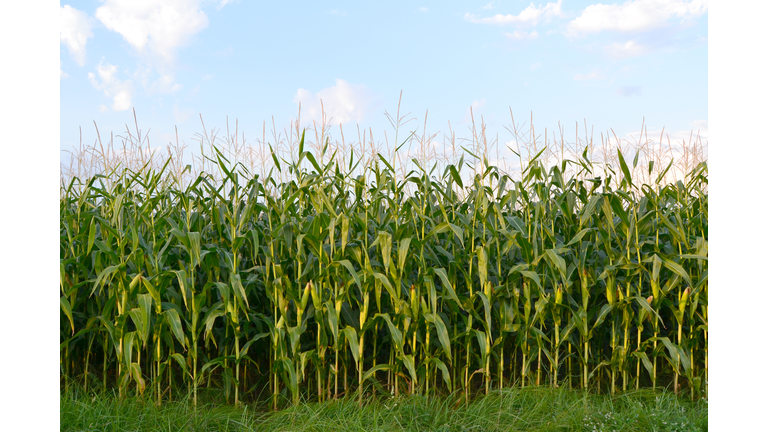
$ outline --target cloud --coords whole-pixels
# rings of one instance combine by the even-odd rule
[[[542,66],[542,63],[540,62],[538,62],[531,65],[530,68],[531,71],[535,71],[536,70]]]
[[[360,123],[372,108],[375,102],[375,95],[365,84],[351,84],[342,79],[336,79],[336,85],[323,89],[316,93],[300,88],[294,97],[294,102],[301,105],[302,117],[310,121],[315,120],[319,122],[322,121],[322,110],[326,113],[327,121],[335,125],[347,123],[354,121]]]
[[[614,43],[603,48],[604,52],[611,57],[618,58],[634,57],[646,54],[651,51],[647,46],[641,45],[632,40],[622,43]]]
[[[474,23],[487,24],[497,24],[501,25],[508,24],[529,24],[536,25],[542,17],[548,20],[554,17],[563,16],[562,7],[562,0],[559,0],[555,3],[548,3],[544,6],[539,5],[538,8],[532,3],[517,15],[509,14],[504,15],[498,14],[491,17],[480,18],[480,17],[467,13],[464,16],[465,19]]]
[[[635,0],[626,2],[620,5],[616,4],[607,5],[599,4],[591,5],[584,9],[581,15],[568,24],[566,33],[571,37],[584,34],[609,30],[623,32],[642,32],[663,26],[671,19],[675,18],[686,20],[697,17],[707,12],[707,0]]]
[[[643,131],[634,131],[623,135],[631,142],[637,142],[640,136],[647,135],[653,141],[665,148],[671,143],[674,148],[683,141],[687,143],[695,142],[697,138],[701,140],[702,144],[708,143],[708,124],[707,120],[697,120],[689,123],[690,129],[684,129],[675,131],[667,129],[647,129]],[[663,137],[661,136],[662,130],[664,133]]]
[[[122,81],[116,78],[117,67],[108,63],[104,64],[102,60],[97,67],[97,72],[100,83],[96,78],[95,73],[88,73],[88,79],[96,90],[103,91],[106,96],[111,97],[113,101],[112,108],[113,111],[122,111],[127,110],[131,107],[134,88],[134,83],[130,80]],[[103,112],[106,108],[103,104],[100,109]]]
[[[624,86],[616,89],[616,94],[617,94],[623,97],[630,97],[636,95],[642,95],[642,86]]]
[[[69,76],[66,72],[65,73],[61,67],[62,63],[62,62],[60,59],[60,79],[63,79]]]
[[[121,34],[125,40],[140,53],[148,52],[162,61],[165,65],[172,64],[175,58],[176,49],[186,44],[191,37],[208,26],[208,19],[206,15],[199,7],[202,0],[168,0],[161,2],[153,0],[106,0],[103,5],[96,10],[95,16],[109,29]]]
[[[577,81],[598,80],[602,80],[607,78],[606,77],[597,71],[592,71],[591,73],[587,74],[577,74],[574,76],[574,80]]]
[[[480,111],[482,107],[486,104],[486,99],[484,98],[482,99],[477,99],[472,101],[470,108],[467,108],[464,118],[462,119],[462,123],[469,123],[472,121],[473,115],[475,120],[479,122],[480,117],[479,116]]]
[[[700,129],[703,131],[708,131],[708,121],[706,120],[698,120],[691,122],[691,126],[695,129]]]
[[[516,30],[511,33],[505,32],[506,37],[512,40],[517,41],[521,41],[530,40],[534,39],[538,37],[538,33],[535,31],[528,33],[524,31]]]
[[[91,29],[90,17],[85,12],[75,9],[68,5],[60,6],[60,40],[66,45],[71,56],[79,66],[84,66],[87,40],[93,36]]]
[[[425,12],[424,13],[428,12],[428,8],[426,7],[420,7],[417,9],[421,12]]]
[[[486,10],[493,9],[496,7],[492,4],[494,3],[492,0],[491,2],[482,7],[482,9]]]
[[[232,4],[236,2],[239,2],[239,0],[220,0],[218,5],[217,6],[217,10],[221,10],[222,8],[228,4]]]
[[[193,111],[188,109],[181,110],[180,111],[177,103],[173,107],[173,114],[175,119],[177,123],[182,123],[186,121],[189,117],[189,116],[193,114]]]

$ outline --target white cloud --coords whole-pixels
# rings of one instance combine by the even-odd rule
[[[222,8],[228,4],[232,4],[239,1],[240,0],[220,0],[218,5],[217,6],[217,10],[221,10]]]
[[[491,24],[531,24],[536,25],[542,17],[548,19],[555,17],[563,16],[562,7],[562,0],[559,0],[555,3],[548,3],[544,6],[539,5],[538,8],[532,3],[517,15],[509,14],[504,15],[498,14],[491,17],[482,18],[468,13],[465,14],[464,18],[469,21],[474,23]]]
[[[192,110],[187,109],[181,110],[179,110],[178,104],[177,104],[173,106],[173,114],[175,119],[177,123],[182,123],[186,121],[193,113]]]
[[[516,30],[511,33],[505,32],[506,37],[515,41],[519,41],[530,40],[534,39],[538,37],[538,33],[535,31],[528,33],[524,31]]]
[[[116,78],[117,67],[109,64],[103,64],[103,60],[97,67],[97,72],[100,82],[96,78],[94,73],[88,73],[88,79],[96,90],[103,91],[106,96],[111,97],[113,101],[112,108],[113,111],[121,111],[128,110],[132,104],[133,91],[134,83],[130,80],[122,81]],[[102,105],[99,110],[103,111],[106,107]]]
[[[708,120],[696,120],[689,124],[690,128],[677,130],[650,128],[640,131],[635,131],[624,134],[624,140],[631,143],[645,142],[645,136],[651,141],[648,146],[653,150],[666,154],[661,164],[659,160],[655,160],[656,170],[663,170],[668,162],[668,157],[675,157],[675,162],[672,168],[666,177],[666,182],[684,178],[687,173],[682,167],[686,162],[684,148],[688,150],[688,170],[693,168],[693,157],[691,153],[695,145],[697,154],[702,151],[706,159],[708,152]]]
[[[599,4],[591,5],[584,9],[581,15],[569,23],[567,34],[571,36],[608,30],[624,32],[641,32],[662,26],[669,20],[675,18],[684,20],[697,17],[707,12],[707,0],[635,0],[626,2],[620,5],[616,4],[607,5]]]
[[[65,73],[61,67],[62,63],[62,62],[60,59],[60,79],[63,79],[69,76],[66,72]]]
[[[482,9],[486,10],[493,9],[496,7],[492,4],[494,3],[492,0],[491,2],[482,7]]]
[[[542,63],[540,62],[538,62],[531,65],[530,68],[531,71],[535,71],[536,70],[542,66]]]
[[[424,13],[428,12],[428,8],[426,7],[420,7],[417,9],[421,12],[426,12]]]
[[[303,119],[322,121],[322,110],[326,113],[327,121],[333,124],[348,123],[352,121],[361,122],[373,106],[375,97],[372,91],[363,84],[351,84],[342,79],[336,79],[336,85],[323,89],[316,93],[300,88],[294,97],[294,102],[301,105],[301,114]]]
[[[624,43],[614,43],[603,48],[604,52],[611,57],[620,58],[633,57],[647,54],[650,50],[648,47],[638,44],[635,41],[631,40]]]
[[[695,129],[700,129],[703,131],[708,131],[708,121],[706,120],[697,120],[692,122],[691,121],[691,126]]]
[[[67,47],[71,56],[80,66],[84,66],[87,40],[93,36],[91,29],[90,17],[85,12],[75,9],[68,5],[60,6],[60,39]]]
[[[168,0],[161,2],[154,0],[106,0],[103,5],[96,10],[95,16],[109,29],[121,34],[126,41],[140,53],[147,51],[156,56],[165,64],[171,64],[175,58],[176,49],[186,44],[192,36],[208,26],[208,19],[206,15],[199,7],[202,0]]]
[[[640,136],[647,135],[651,140],[657,142],[661,138],[660,144],[666,148],[670,143],[674,147],[683,141],[687,143],[697,140],[697,135],[703,144],[708,143],[708,120],[697,120],[689,123],[690,129],[686,129],[674,131],[667,129],[647,129],[642,132],[636,131],[624,134],[630,142],[637,142]],[[663,137],[661,136],[662,130],[664,133]]]
[[[616,94],[617,94],[623,97],[630,97],[636,95],[641,95],[642,93],[642,87],[638,86],[625,86],[621,87],[616,90]]]
[[[479,122],[480,118],[479,114],[481,109],[486,103],[486,99],[484,98],[482,99],[477,99],[472,101],[470,108],[467,108],[464,118],[462,120],[463,123],[470,123],[474,115],[475,121]]]
[[[173,74],[161,74],[160,78],[154,82],[150,89],[151,90],[163,93],[173,93],[180,89],[183,86],[180,84],[175,82],[175,78]]]
[[[587,74],[577,74],[574,76],[574,80],[577,81],[598,80],[602,80],[607,78],[599,72],[597,71],[592,71],[591,73]]]

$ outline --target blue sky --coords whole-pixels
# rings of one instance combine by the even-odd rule
[[[384,113],[395,114],[402,89],[402,114],[411,112],[409,130],[423,127],[425,113],[428,109],[427,133],[448,133],[448,121],[458,136],[468,136],[469,109],[488,124],[488,134],[503,143],[513,138],[504,126],[511,126],[510,110],[519,124],[532,118],[537,130],[564,128],[566,138],[576,135],[575,121],[594,129],[596,136],[611,129],[621,138],[637,135],[643,120],[651,137],[664,129],[673,142],[698,132],[707,141],[708,9],[707,0],[643,0],[606,2],[565,0],[550,2],[511,1],[329,2],[261,2],[241,0],[102,0],[61,2],[60,133],[62,151],[78,144],[81,126],[85,145],[95,141],[94,120],[102,134],[120,134],[133,120],[132,107],[136,110],[140,129],[148,130],[152,147],[162,147],[173,139],[176,125],[181,140],[193,145],[202,115],[207,128],[224,128],[236,118],[247,141],[260,137],[264,120],[282,130],[295,118],[301,101],[303,121],[318,117],[320,99],[336,125],[343,122],[346,133],[370,127],[377,142],[393,131]]]

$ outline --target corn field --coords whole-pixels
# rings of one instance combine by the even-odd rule
[[[60,359],[62,392],[76,386],[117,390],[121,396],[140,392],[158,403],[190,393],[196,405],[200,388],[221,388],[230,402],[269,400],[273,408],[300,401],[352,397],[361,401],[373,394],[462,394],[468,397],[508,386],[564,386],[611,394],[639,388],[670,387],[693,398],[706,394],[708,374],[707,251],[708,225],[707,164],[703,161],[678,182],[664,182],[671,161],[650,184],[633,181],[633,172],[657,173],[651,161],[646,169],[617,150],[618,165],[598,167],[584,155],[549,166],[535,156],[527,162],[518,181],[476,156],[469,178],[464,158],[440,168],[413,159],[414,169],[400,177],[396,163],[380,155],[362,164],[351,155],[342,163],[318,149],[308,152],[301,137],[297,159],[285,160],[272,153],[275,171],[260,176],[216,150],[209,160],[217,173],[202,172],[186,184],[176,180],[168,162],[162,168],[118,169],[62,184],[60,207]]]

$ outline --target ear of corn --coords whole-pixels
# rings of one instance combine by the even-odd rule
[[[296,405],[302,397],[322,399],[354,394],[362,401],[366,391],[425,393],[459,390],[467,395],[509,385],[565,385],[599,391],[667,385],[690,387],[692,397],[706,387],[707,373],[707,166],[703,162],[678,184],[637,185],[620,151],[620,173],[604,178],[564,177],[565,164],[548,169],[534,158],[516,181],[491,166],[464,185],[461,162],[439,173],[424,166],[399,179],[394,165],[382,157],[357,171],[331,157],[306,151],[302,139],[297,160],[281,163],[273,152],[275,168],[291,178],[278,183],[273,176],[256,176],[217,150],[211,159],[216,174],[201,173],[185,187],[165,170],[116,171],[62,188],[60,223],[61,313],[61,366],[65,389],[71,379],[84,377],[83,386],[118,387],[120,394],[150,392],[158,402],[189,390],[196,404],[199,387],[221,387],[232,402],[269,393],[276,409],[283,395]],[[573,163],[588,169],[586,155]]]

